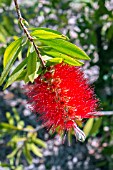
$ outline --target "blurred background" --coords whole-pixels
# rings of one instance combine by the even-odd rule
[[[52,135],[38,123],[36,115],[32,114],[28,108],[26,96],[23,94],[23,90],[22,88],[23,82],[17,82],[4,91],[3,92],[3,87],[0,87],[0,170],[113,170],[113,116],[111,115],[101,117],[103,118],[89,119],[84,125],[84,131],[86,132],[87,138],[84,143],[77,142],[74,136],[71,137],[72,142],[71,146],[68,146],[68,142],[63,143],[59,136]],[[57,0],[34,0],[30,1],[24,0],[19,0],[20,8],[23,16],[28,22],[30,27],[48,27],[57,30],[66,35],[70,38],[70,41],[82,48],[90,57],[91,61],[86,62],[83,68],[85,73],[85,76],[88,77],[91,85],[95,86],[95,91],[100,100],[103,111],[113,111],[113,0]],[[22,31],[19,26],[16,12],[12,0],[0,0],[0,75],[3,69],[2,64],[3,55],[6,48],[16,37],[22,35]],[[26,49],[19,55],[18,59],[15,63],[15,68],[26,53]]]

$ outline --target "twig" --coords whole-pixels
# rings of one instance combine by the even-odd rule
[[[45,63],[41,56],[40,52],[37,47],[32,36],[30,34],[27,28],[24,24],[23,21],[24,21],[24,17],[23,19],[21,13],[17,0],[14,0],[14,2],[16,10],[18,17],[18,19],[22,28],[28,39],[33,45],[38,56],[41,62],[43,67],[45,67]]]
[[[101,111],[99,112],[98,112],[94,115],[101,116],[109,116],[113,115],[113,111]]]
[[[90,115],[99,116],[109,116],[113,115],[113,111],[100,111],[96,112],[92,112],[88,114]]]

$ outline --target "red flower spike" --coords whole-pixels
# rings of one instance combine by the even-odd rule
[[[72,66],[62,63],[63,64],[58,64],[54,66],[51,66],[49,70],[44,74],[40,76],[35,80],[35,84],[29,85],[26,86],[27,90],[27,95],[30,99],[29,104],[30,102],[32,110],[36,112],[40,115],[40,119],[42,120],[44,125],[49,129],[50,129],[54,132],[57,128],[59,132],[59,133],[63,134],[63,132],[68,131],[72,129],[74,129],[76,138],[81,141],[85,141],[85,135],[77,126],[77,122],[79,119],[95,117],[96,109],[98,106],[98,100],[95,95],[93,89],[89,86],[88,81],[88,80],[84,78],[84,75],[80,68]]]

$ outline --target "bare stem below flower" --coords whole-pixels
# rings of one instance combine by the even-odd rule
[[[14,5],[15,3],[16,10],[20,24],[24,32],[29,40],[33,45],[38,56],[41,62],[43,67],[45,67],[45,63],[42,58],[40,52],[37,47],[32,36],[30,34],[27,28],[24,24],[23,22],[24,20],[22,17],[21,13],[17,0],[14,0]]]

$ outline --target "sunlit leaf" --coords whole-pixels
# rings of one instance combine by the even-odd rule
[[[21,120],[17,123],[17,127],[20,129],[22,129],[23,128],[25,124],[23,120]]]
[[[47,60],[46,66],[48,66],[61,63],[63,59],[61,58],[53,58],[49,60]]]
[[[25,137],[14,136],[11,140],[11,142],[15,143],[22,142],[26,141],[28,139]]]
[[[30,148],[31,150],[36,156],[41,157],[43,156],[40,150],[36,145],[32,143],[31,145],[30,143]]]
[[[13,106],[12,111],[13,111],[15,120],[18,122],[20,119],[19,113],[18,113],[16,108],[14,107]]]
[[[26,142],[25,145],[23,152],[25,156],[25,157],[30,165],[32,162],[32,158],[29,148],[29,146]]]
[[[25,68],[25,67],[27,63],[27,58],[25,58],[15,69],[12,73],[11,76],[19,71],[21,70],[19,69]]]
[[[6,78],[13,64],[18,56],[18,55],[22,48],[20,45],[15,53],[11,53],[14,55],[12,56],[11,57],[9,61],[8,59],[8,62],[1,75],[0,80],[0,85],[2,85]]]
[[[94,118],[90,118],[85,125],[83,129],[84,133],[85,133],[86,137],[88,136],[93,126]]]
[[[96,135],[98,132],[102,122],[102,118],[101,117],[96,119],[95,120],[95,121],[93,126],[90,132],[90,135]]]
[[[34,28],[36,29],[32,29],[34,30],[31,34],[31,36],[35,36],[36,38],[49,39],[61,38],[62,39],[69,39],[67,37],[57,31],[53,30],[49,28]]]
[[[14,149],[11,153],[7,155],[8,160],[9,159],[15,156],[17,152],[19,149],[18,147]]]
[[[31,53],[29,53],[29,56],[27,58],[27,73],[30,81],[33,82],[35,77],[36,72],[37,60],[37,55],[35,51]]]
[[[46,143],[42,140],[37,138],[33,138],[32,141],[36,144],[42,147],[46,148],[47,147]]]
[[[2,122],[1,124],[0,122],[0,128],[2,128],[14,130],[23,130],[19,128],[17,128],[17,127],[7,123]]]
[[[17,72],[11,76],[10,76],[5,85],[4,88],[5,89],[15,81],[23,71],[25,69],[23,68],[21,69]]]
[[[39,39],[40,41],[41,42],[45,45],[47,45],[53,49],[63,54],[67,54],[66,55],[71,57],[75,59],[84,60],[88,60],[90,59],[86,53],[81,49],[75,45],[65,40],[61,39],[46,39],[48,40],[43,39]]]
[[[14,58],[14,57],[16,54],[22,43],[22,40],[24,39],[20,38],[16,40],[9,45],[6,49],[6,50],[4,54],[3,63],[4,68],[5,68],[8,62],[13,58]]]
[[[80,61],[76,59],[72,58],[68,55],[61,53],[63,52],[57,52],[59,51],[49,48],[42,48],[43,54],[44,52],[47,56],[48,55],[52,57],[59,58],[63,59],[64,62],[71,65],[75,66],[79,66],[83,65],[83,62]]]
[[[27,69],[24,69],[26,70],[22,70],[24,71],[20,74],[16,80],[17,81],[19,81],[24,80],[25,82],[25,78],[27,74]],[[28,80],[29,82],[29,79]]]
[[[8,120],[9,124],[14,125],[14,119],[10,112],[6,112],[6,117]]]

